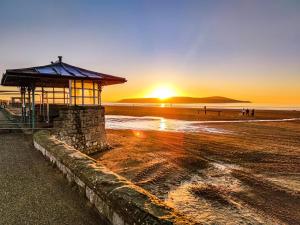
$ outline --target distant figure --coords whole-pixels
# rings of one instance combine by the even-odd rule
[[[204,110],[206,116],[207,110],[206,105],[205,107],[204,105]]]
[[[243,117],[245,114],[245,109],[243,107],[242,112]]]
[[[252,117],[254,117],[255,113],[255,111],[256,110],[252,109],[251,114]]]
[[[247,107],[246,111],[246,115],[249,116],[250,111]]]

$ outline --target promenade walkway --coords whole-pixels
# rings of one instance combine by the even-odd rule
[[[83,225],[106,224],[101,221],[94,211],[88,207],[88,204],[84,197],[79,195],[78,191],[71,187],[65,178],[47,162],[39,152],[34,149],[32,142],[32,136],[21,132],[13,133],[0,131],[0,225],[63,225]],[[0,110],[0,119],[2,126],[5,121],[5,117]]]

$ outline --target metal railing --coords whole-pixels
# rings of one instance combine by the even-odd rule
[[[55,89],[49,90],[37,89],[33,95],[37,98],[35,102],[34,110],[36,111],[37,115],[34,119],[36,123],[37,118],[44,123],[49,124],[50,120],[50,105],[69,105],[69,96],[68,89],[58,90],[53,90]],[[3,108],[7,107],[15,112],[15,116],[19,117],[19,121],[14,123],[21,125],[31,125],[33,121],[31,117],[33,110],[31,101],[30,96],[23,98],[23,104],[22,101],[21,92],[14,90],[0,90],[0,106]]]

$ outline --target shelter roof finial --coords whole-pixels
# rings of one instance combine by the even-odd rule
[[[62,56],[58,56],[59,61],[61,64],[62,60]]]

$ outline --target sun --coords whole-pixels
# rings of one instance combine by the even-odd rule
[[[176,95],[176,91],[170,87],[165,86],[161,86],[156,88],[151,92],[150,97],[162,99],[162,100],[168,98],[172,97],[172,96]]]

